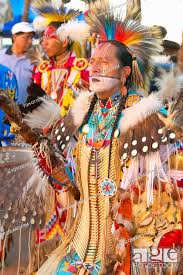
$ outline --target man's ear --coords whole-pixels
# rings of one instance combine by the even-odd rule
[[[67,48],[68,44],[69,44],[69,40],[68,39],[64,39],[66,40],[62,41],[62,44],[63,48]]]
[[[121,81],[123,84],[124,85],[126,81],[126,80],[130,74],[131,72],[131,67],[130,66],[126,66],[122,68],[121,77]]]
[[[128,78],[129,74],[130,76],[131,71],[131,67],[130,66],[127,66],[123,67],[123,74],[125,78]]]

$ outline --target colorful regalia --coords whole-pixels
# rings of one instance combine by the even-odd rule
[[[33,1],[32,6],[41,17],[43,22],[42,23],[45,27],[42,40],[52,38],[56,39],[61,44],[66,38],[69,42],[69,47],[66,59],[64,58],[63,62],[56,62],[56,56],[47,60],[41,61],[39,65],[34,68],[33,77],[33,81],[36,83],[61,106],[61,115],[63,116],[67,114],[69,107],[77,93],[77,84],[82,80],[88,82],[88,73],[87,69],[88,63],[87,59],[82,58],[83,52],[83,42],[88,38],[88,28],[86,24],[73,19],[77,17],[80,13],[77,11],[64,8],[61,2],[57,3],[45,1]],[[58,30],[52,23],[60,24],[60,28]]]
[[[67,113],[75,98],[79,92],[77,85],[82,80],[88,82],[88,71],[87,69],[88,63],[87,59],[79,57],[82,52],[82,43],[88,38],[88,25],[84,22],[80,22],[74,18],[79,15],[79,12],[74,10],[69,10],[63,7],[63,5],[54,5],[53,1],[33,1],[32,6],[37,13],[42,17],[45,22],[42,40],[54,39],[60,47],[65,40],[69,41],[68,49],[66,49],[67,54],[64,60],[57,61],[55,56],[46,60],[39,58],[39,64],[33,68],[33,80],[34,82],[32,90],[36,95],[36,90],[34,90],[34,84],[39,85],[46,94],[43,98],[43,100],[50,97],[60,106],[60,114],[64,117]],[[45,227],[41,230],[37,229],[32,242],[32,263],[34,271],[44,260],[45,255],[51,253],[57,246],[59,242],[63,238],[66,231],[65,223],[67,220],[67,211],[62,211],[63,205],[59,198],[60,196],[60,187],[56,191],[49,185],[46,192],[47,200],[46,222]],[[54,26],[53,22],[59,24],[59,29]],[[44,130],[49,132],[49,125],[47,125]],[[39,253],[40,254],[39,263],[37,255]],[[36,99],[32,102],[37,102],[40,98]],[[31,101],[26,103],[31,106]],[[40,164],[45,163],[41,159]],[[41,245],[41,250],[39,251],[39,245]]]
[[[182,78],[172,72],[162,79],[159,92],[142,99],[135,91],[131,91],[125,82],[123,86],[103,101],[98,94],[90,91],[81,92],[64,118],[60,116],[60,108],[52,99],[44,99],[40,107],[36,110],[22,118],[16,107],[9,99],[4,109],[12,119],[11,112],[23,138],[34,147],[27,148],[9,148],[0,151],[0,156],[6,156],[6,161],[2,163],[2,176],[15,166],[11,158],[16,156],[16,165],[23,164],[29,163],[28,172],[26,167],[15,173],[17,179],[23,179],[12,186],[6,183],[11,180],[11,174],[3,181],[2,206],[1,219],[5,230],[13,225],[13,217],[17,222],[26,221],[33,227],[44,227],[45,221],[45,202],[48,197],[45,193],[47,180],[51,181],[52,186],[55,190],[59,190],[62,207],[61,211],[67,210],[67,218],[64,225],[67,230],[61,244],[48,258],[38,271],[37,275],[54,274],[88,274],[92,275],[103,274],[120,274],[124,275],[145,274],[181,274],[182,250],[183,201],[182,182],[183,175],[182,164],[182,126],[181,122],[182,112]],[[132,63],[132,85],[137,88],[142,87],[147,89],[152,67],[151,55],[159,52],[159,35],[155,33],[150,34],[147,28],[140,25],[135,16],[128,17],[123,21],[109,10],[109,6],[102,1],[91,6],[91,14],[88,19],[91,25],[91,30],[100,35],[101,41],[108,41],[103,45],[99,45],[102,62],[109,47],[114,40],[127,45],[123,45]],[[174,99],[167,122],[163,122],[161,113],[164,108],[164,102]],[[10,196],[8,188],[16,188],[22,196]],[[50,133],[43,131],[48,124]],[[12,106],[10,113],[8,106]]]
[[[40,85],[42,89],[46,92],[46,94],[52,97],[61,107],[61,115],[64,116],[67,114],[70,105],[73,101],[73,96],[74,98],[77,91],[76,84],[82,79],[88,82],[88,70],[87,72],[88,61],[84,58],[77,58],[73,52],[70,52],[67,60],[64,64],[60,66],[56,64],[54,60],[47,61],[43,61],[38,67],[34,69],[34,74],[33,79],[36,84]]]
[[[2,90],[6,92],[7,96],[8,95],[16,102],[18,98],[18,88],[16,78],[12,71],[8,68],[5,66],[0,64],[0,70],[1,74],[0,79],[0,94]],[[10,143],[15,137],[10,131],[10,125],[7,120],[6,122],[5,119],[5,113],[0,108],[0,147],[9,145]],[[0,263],[2,259],[4,243],[3,238],[1,238],[0,241],[1,242],[0,247]]]
[[[10,97],[17,102],[18,90],[16,78],[12,71],[6,67],[2,65],[0,65],[1,76],[0,79],[0,88],[1,90],[5,90]],[[4,145],[8,145],[11,140],[14,139],[14,135],[10,133],[10,126],[9,124],[4,122],[5,116],[4,112],[0,109],[0,146]]]

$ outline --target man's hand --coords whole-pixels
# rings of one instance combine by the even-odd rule
[[[89,90],[89,82],[86,81],[82,79],[80,79],[78,83],[75,84],[78,89],[83,90]]]

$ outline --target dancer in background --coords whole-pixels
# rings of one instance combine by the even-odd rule
[[[61,112],[62,116],[66,115],[69,109],[70,104],[72,103],[76,93],[77,87],[88,87],[88,73],[87,69],[88,63],[87,59],[83,58],[82,59],[83,51],[82,47],[88,36],[88,32],[86,24],[84,22],[72,21],[75,17],[79,15],[79,11],[69,10],[61,7],[56,9],[53,4],[53,2],[42,1],[40,5],[36,0],[32,5],[39,15],[42,16],[45,21],[46,26],[41,40],[42,47],[49,59],[46,61],[42,61],[34,70],[33,80],[50,96],[61,106]],[[46,11],[49,6],[51,12],[47,13]]]

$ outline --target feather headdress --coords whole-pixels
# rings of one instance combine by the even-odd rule
[[[130,15],[123,19],[122,12],[118,12],[114,11],[114,8],[111,8],[107,0],[100,0],[90,5],[90,11],[86,17],[86,21],[91,27],[91,31],[95,33],[100,35],[100,40],[105,41],[116,40],[124,44],[128,47],[129,51],[132,55],[133,59],[132,76],[132,80],[137,86],[142,88],[147,87],[149,79],[151,75],[153,68],[153,63],[150,56],[158,54],[161,50],[160,41],[161,43],[161,32],[159,28],[155,28],[151,29],[140,24],[138,20],[139,16],[138,12],[134,12]]]
[[[63,0],[65,1],[57,0],[52,1],[50,0],[34,0],[31,4],[32,9],[36,12],[39,16],[38,20],[35,20],[36,28],[38,29],[40,23],[40,28],[46,27],[47,26],[52,22],[65,23],[81,14],[78,10],[70,9],[68,9],[64,7],[64,3],[65,4],[71,1],[69,0]]]
[[[67,23],[60,26],[57,31],[57,35],[58,35],[61,41],[63,41],[68,38],[72,41],[77,41],[80,43],[85,40],[89,37],[90,28],[88,24],[83,21],[72,20]]]

